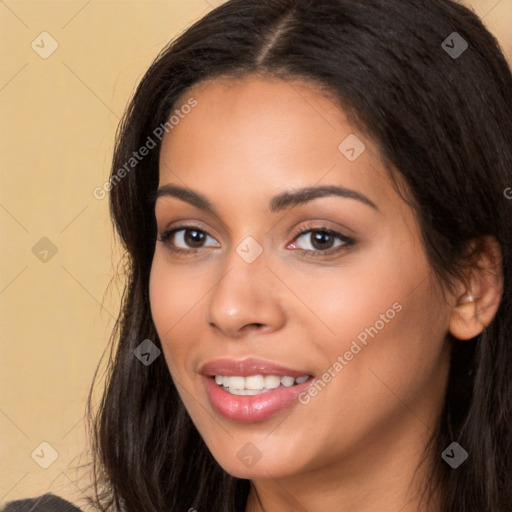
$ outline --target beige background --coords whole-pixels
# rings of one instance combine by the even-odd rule
[[[115,128],[134,87],[154,57],[165,43],[223,0],[53,1],[32,1],[0,0],[0,247],[0,503],[52,491],[83,507],[83,490],[88,478],[75,468],[88,460],[83,418],[85,402],[95,368],[107,341],[117,313],[122,276],[118,276],[107,290],[108,284],[117,274],[116,265],[121,253],[112,240],[107,199],[97,200],[91,191],[107,182]],[[474,0],[471,5],[502,41],[507,54],[512,60],[512,0]],[[59,455],[47,470],[37,464],[51,461],[49,448],[38,448],[42,442],[48,442]],[[48,32],[59,46],[46,60],[38,54],[50,50],[52,41],[41,32]],[[46,241],[38,242],[45,236],[58,250],[53,256]]]

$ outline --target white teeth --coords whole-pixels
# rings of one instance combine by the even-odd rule
[[[281,378],[281,384],[286,387],[290,387],[295,383],[295,379],[293,377],[287,376],[285,376]]]
[[[268,389],[274,389],[279,387],[281,383],[281,380],[279,376],[270,375],[266,375],[264,379],[264,387]]]
[[[225,390],[237,395],[253,395],[275,389],[281,386],[290,387],[296,384],[300,384],[309,379],[309,374],[296,378],[290,376],[264,375],[258,374],[246,377],[240,376],[229,376],[215,375],[215,382],[219,385],[223,386]]]
[[[228,377],[229,381],[228,385],[230,389],[235,389],[240,390],[249,389],[246,383],[246,379],[244,377],[240,376],[232,376]],[[226,385],[225,382],[224,385]]]
[[[255,375],[253,376],[249,376],[245,378],[245,389],[250,390],[260,390],[264,388],[264,377],[261,375]],[[243,379],[243,377],[240,378]]]

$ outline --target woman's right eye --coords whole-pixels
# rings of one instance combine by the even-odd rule
[[[212,246],[217,247],[221,246],[207,232],[196,227],[184,226],[166,231],[160,234],[158,240],[167,246],[172,252],[187,253],[193,253],[201,250],[205,247]],[[214,244],[204,245],[208,238],[214,241]]]

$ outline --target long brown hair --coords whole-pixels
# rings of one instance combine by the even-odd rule
[[[439,456],[433,462],[434,472],[425,493],[440,495],[442,512],[509,512],[512,508],[512,202],[504,191],[512,187],[512,75],[497,42],[474,13],[450,0],[230,0],[200,19],[162,51],[141,80],[119,127],[111,172],[110,206],[113,224],[126,250],[128,280],[112,339],[103,398],[96,414],[89,402],[97,491],[96,506],[105,511],[152,512],[176,511],[243,512],[251,482],[228,475],[213,458],[184,408],[162,356],[147,367],[134,357],[134,349],[146,338],[162,348],[151,317],[148,284],[156,237],[154,193],[157,186],[160,143],[126,173],[119,172],[159,126],[166,124],[178,100],[184,99],[191,85],[216,76],[240,76],[252,72],[309,80],[328,89],[351,115],[360,130],[377,143],[384,159],[395,167],[408,186],[420,224],[425,251],[435,272],[448,286],[462,270],[468,241],[487,235],[495,236],[503,250],[504,294],[493,322],[474,340],[453,343],[451,370],[442,417],[430,445]],[[455,471],[441,459],[441,451],[455,440],[470,454],[468,460]],[[449,52],[442,42],[455,32],[469,45],[460,56]]]

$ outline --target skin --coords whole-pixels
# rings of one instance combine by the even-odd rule
[[[466,282],[444,298],[421,244],[419,227],[413,211],[401,200],[390,182],[373,142],[352,126],[339,108],[310,84],[249,76],[240,80],[217,79],[191,87],[182,103],[192,96],[199,102],[164,138],[160,159],[160,185],[173,184],[188,187],[208,198],[218,212],[218,217],[174,197],[160,197],[155,204],[158,233],[184,224],[206,232],[202,249],[182,231],[168,242],[156,244],[150,282],[151,309],[168,367],[189,414],[216,460],[230,474],[253,481],[246,512],[273,511],[406,512],[420,509],[416,490],[427,466],[416,471],[428,438],[440,415],[449,369],[449,345],[445,340],[448,330],[462,338],[475,336],[492,317],[499,301],[498,284],[487,284],[477,275],[469,282],[475,301],[467,303],[462,300],[469,287]],[[403,307],[307,405],[297,403],[269,419],[253,423],[236,423],[219,416],[210,405],[198,368],[211,359],[259,357],[321,378],[364,329],[374,325],[395,302]],[[321,185],[345,186],[367,196],[378,209],[351,198],[323,197],[275,214],[268,209],[270,198],[284,190]],[[302,228],[329,228],[353,239],[354,244],[326,257],[314,242],[315,232],[294,236]],[[338,149],[339,144],[352,133],[365,143],[366,150],[352,163]],[[248,235],[254,238],[264,251],[253,263],[247,263],[235,250]],[[261,454],[261,459],[249,469],[236,453],[250,441]],[[329,238],[326,248],[343,247],[343,241]],[[172,243],[190,253],[182,255],[171,252]],[[485,303],[485,317],[477,314],[481,298]]]

